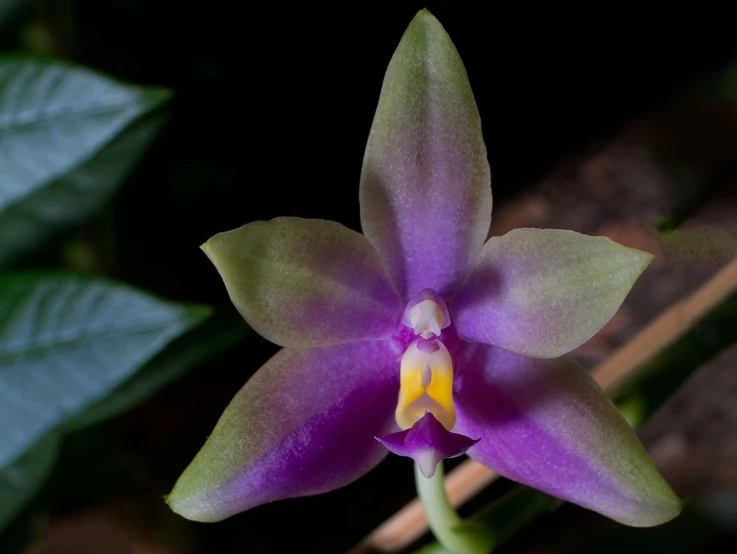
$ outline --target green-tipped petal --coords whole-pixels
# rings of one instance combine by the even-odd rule
[[[615,314],[636,280],[654,257],[649,253],[620,245],[604,237],[592,237],[564,230],[518,229],[500,237],[494,237],[485,244],[469,277],[450,306],[452,319],[460,336],[467,340],[492,344],[533,357],[550,358],[565,354],[588,340]]]
[[[363,236],[335,222],[284,217],[266,221],[254,222],[234,230],[216,235],[201,247],[216,267],[224,281],[232,302],[250,325],[262,336],[281,346],[309,347],[330,345],[353,341],[384,338],[393,332],[401,315],[402,308],[397,294],[389,282],[383,265],[375,250]]]
[[[598,512],[614,520],[631,526],[646,527],[662,524],[677,516],[682,508],[680,500],[660,474],[635,434],[613,404],[586,371],[568,356],[552,360],[530,358],[497,347],[485,345],[467,345],[458,360],[458,388],[456,392],[457,422],[455,432],[482,439],[467,452],[471,457],[506,477]]]
[[[399,386],[394,372],[400,355],[385,341],[374,341],[311,349],[284,349],[267,362],[236,395],[221,417],[205,445],[178,480],[166,501],[175,512],[191,520],[207,522],[218,521],[261,504],[281,499],[317,494],[343,486],[363,475],[381,461],[388,451],[373,438],[396,430],[393,413]]]
[[[428,287],[443,296],[455,290],[467,272],[487,235],[490,223],[492,202],[489,170],[479,115],[464,66],[451,40],[439,22],[428,12],[424,10],[417,14],[406,31],[388,67],[364,157],[360,192],[362,229],[384,259],[394,284],[406,300]]]

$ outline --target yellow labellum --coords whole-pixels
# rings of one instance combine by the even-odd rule
[[[408,429],[429,411],[448,430],[452,429],[455,423],[455,411],[452,398],[453,370],[450,353],[440,340],[420,340],[411,344],[404,353],[401,361],[399,398],[395,414],[396,421],[401,429]]]

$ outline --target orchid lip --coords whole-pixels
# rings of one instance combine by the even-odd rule
[[[386,448],[397,455],[411,457],[416,461],[421,472],[427,478],[431,478],[434,474],[438,463],[444,459],[462,455],[472,446],[476,444],[481,439],[472,439],[464,435],[448,431],[434,416],[431,412],[426,412],[411,428],[381,437],[376,437]]]
[[[453,367],[450,355],[444,344],[438,339],[428,340],[421,338],[409,345],[402,358],[400,369],[400,391],[395,415],[397,423],[401,429],[409,429],[429,411],[447,430],[451,430],[455,424],[455,410],[452,391],[453,383]]]

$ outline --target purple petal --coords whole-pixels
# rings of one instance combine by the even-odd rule
[[[466,340],[496,345],[528,356],[550,358],[561,356],[591,338],[616,312],[638,277],[653,258],[652,254],[620,245],[604,237],[592,237],[570,231],[545,229],[517,229],[501,237],[491,238],[483,247],[472,271],[449,307],[458,334]]]
[[[409,429],[393,433],[376,439],[389,450],[398,455],[413,458],[426,478],[431,478],[434,474],[438,463],[444,459],[456,457],[463,454],[478,441],[457,433],[449,432],[429,411]]]
[[[200,521],[217,521],[258,505],[280,499],[318,494],[346,485],[366,473],[382,460],[387,452],[373,437],[395,430],[394,413],[398,391],[398,372],[400,355],[389,343],[381,341],[349,344],[317,349],[284,349],[267,362],[238,393],[226,409],[205,445],[179,479],[167,501],[174,511],[189,519]]]
[[[311,347],[388,337],[399,323],[403,308],[395,291],[389,281],[381,259],[365,237],[335,222],[283,217],[266,222],[260,221],[214,236],[202,247],[221,275],[233,303],[249,324],[260,334],[269,340],[282,346]]]
[[[420,11],[405,33],[388,67],[364,157],[360,192],[362,230],[382,255],[396,287],[406,300],[425,288],[432,289],[446,297],[461,281],[486,238],[490,223],[492,202],[489,170],[478,111],[463,64],[452,42],[438,21],[426,11]]]
[[[634,433],[615,407],[589,375],[570,357],[548,360],[529,358],[493,346],[469,345],[458,364],[460,370],[456,378],[457,430],[463,434],[482,437],[482,441],[468,451],[470,456],[504,476],[598,512],[622,523],[637,526],[653,526],[670,520],[680,512],[681,504],[669,485],[660,475]]]

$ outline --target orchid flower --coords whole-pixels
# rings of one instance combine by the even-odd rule
[[[634,526],[654,526],[679,514],[680,503],[625,420],[590,376],[567,353],[589,339],[611,318],[653,256],[608,240],[563,230],[520,229],[488,240],[492,202],[489,170],[479,115],[461,58],[440,23],[426,11],[419,12],[407,29],[388,67],[364,158],[359,191],[363,235],[334,222],[286,217],[252,223],[214,236],[202,248],[221,275],[233,304],[256,332],[284,348],[260,368],[229,404],[203,448],[180,477],[167,500],[174,511],[194,521],[217,521],[266,502],[327,492],[350,483],[376,466],[389,451],[414,458],[425,477],[431,476],[440,459],[464,454],[514,480]]]

